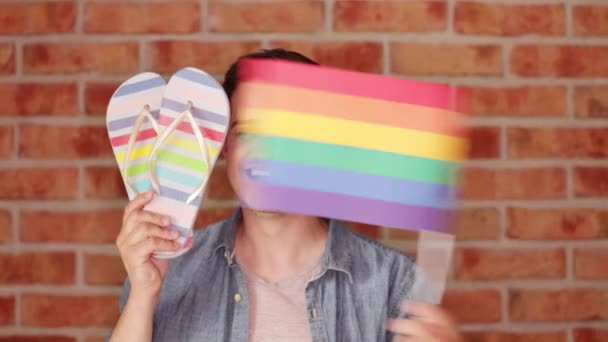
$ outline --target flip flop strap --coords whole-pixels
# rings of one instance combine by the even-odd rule
[[[127,170],[130,159],[131,153],[133,149],[137,137],[143,124],[145,119],[147,118],[155,132],[158,134],[158,126],[155,119],[151,114],[149,105],[145,105],[138,115],[128,140],[127,149],[126,153],[121,166],[122,170],[123,180],[127,187],[130,192],[136,195],[140,193],[132,186],[132,185],[128,179]]]
[[[163,131],[156,141],[149,156],[148,165],[148,170],[152,185],[157,194],[160,194],[160,187],[155,171],[157,152],[159,148],[165,141],[177,128],[182,121],[186,121],[191,125],[198,144],[198,146],[204,157],[207,167],[207,175],[204,175],[203,179],[194,191],[188,196],[186,203],[190,204],[193,200],[199,196],[204,189],[208,180],[211,167],[210,159],[206,143],[198,125],[193,116],[191,110],[194,105],[189,100],[186,110],[178,115],[176,119]]]

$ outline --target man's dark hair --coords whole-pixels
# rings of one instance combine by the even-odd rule
[[[317,65],[319,64],[308,57],[296,52],[278,48],[279,49],[267,49],[241,56],[237,61],[233,63],[227,71],[224,78],[223,87],[229,99],[231,98],[238,84],[238,64],[241,59],[248,58],[278,59]]]

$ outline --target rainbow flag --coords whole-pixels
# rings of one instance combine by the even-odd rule
[[[404,229],[450,232],[450,215],[456,193],[455,174],[457,163],[465,157],[467,144],[462,120],[466,102],[464,94],[450,86],[361,73],[285,61],[248,59],[239,64],[239,86],[234,108],[239,125],[251,152],[242,164],[242,173],[245,180],[241,198],[244,205],[261,210],[272,210],[318,216]]]

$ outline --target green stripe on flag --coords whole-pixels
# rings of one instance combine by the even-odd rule
[[[262,159],[266,159],[312,165],[397,178],[437,184],[454,185],[455,181],[456,163],[416,157],[380,151],[330,144],[325,144],[288,138],[272,136],[248,135],[247,141],[253,144],[253,148],[263,155]]]

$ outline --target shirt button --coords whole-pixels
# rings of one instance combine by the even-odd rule
[[[239,303],[240,302],[242,298],[240,294],[238,293],[236,293],[234,297],[235,302]]]

